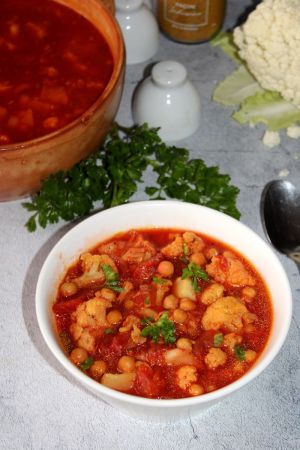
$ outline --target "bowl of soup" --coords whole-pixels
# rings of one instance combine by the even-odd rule
[[[117,207],[96,214],[77,225],[60,240],[47,257],[39,276],[36,292],[36,309],[38,322],[43,336],[49,348],[66,371],[96,395],[122,410],[141,419],[176,420],[198,413],[253,381],[272,361],[282,346],[289,328],[292,308],[291,290],[284,270],[270,246],[249,228],[227,215],[205,207],[174,201],[153,201],[134,203]]]
[[[23,197],[39,189],[42,180],[52,173],[69,168],[95,150],[105,137],[115,117],[121,97],[124,77],[124,45],[118,24],[106,5],[100,1],[94,0],[79,1],[73,0],[29,0],[25,3],[21,0],[3,0],[0,4],[0,136],[0,201]]]

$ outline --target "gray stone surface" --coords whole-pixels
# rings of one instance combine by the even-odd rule
[[[101,449],[192,449],[221,450],[300,449],[300,405],[299,401],[300,379],[299,343],[300,339],[300,279],[296,266],[285,257],[278,255],[286,270],[293,290],[294,304],[293,320],[286,342],[274,362],[253,382],[231,397],[194,419],[168,425],[152,425],[130,419],[94,397],[74,382],[56,362],[44,344],[37,325],[34,306],[35,286],[40,268],[49,251],[57,241],[72,226],[61,223],[30,235],[23,226],[28,217],[20,202],[0,203],[0,241],[1,247],[0,270],[1,276],[0,287],[0,353],[1,359],[0,382],[0,448],[7,450],[34,449],[80,450]],[[185,65],[202,98],[203,112],[201,127],[195,135],[179,144],[190,148],[193,156],[202,158],[209,165],[218,165],[221,171],[231,174],[233,183],[240,187],[238,205],[242,214],[241,221],[263,236],[259,213],[259,201],[264,184],[277,176],[282,169],[289,169],[288,178],[299,186],[300,156],[300,142],[283,138],[281,145],[273,150],[266,149],[260,141],[263,130],[239,126],[230,119],[231,111],[211,102],[210,97],[214,84],[232,69],[233,64],[217,50],[207,44],[187,46],[174,43],[161,36],[159,53],[149,63],[128,67],[124,93],[118,116],[119,123],[131,125],[132,121],[130,107],[132,92],[145,73],[145,68],[154,62],[166,59],[176,59]],[[249,0],[229,0],[225,26],[233,26],[242,12],[253,3]],[[135,198],[142,199],[144,195],[139,192]]]

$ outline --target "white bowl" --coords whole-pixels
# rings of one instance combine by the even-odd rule
[[[250,229],[236,220],[224,214],[205,207],[174,201],[148,201],[128,204],[103,211],[88,218],[72,229],[57,243],[48,256],[39,275],[36,292],[36,313],[41,332],[50,350],[66,370],[76,379],[95,394],[121,410],[139,418],[158,421],[179,420],[198,413],[244,386],[262,372],[272,361],[280,349],[286,337],[290,323],[292,311],[292,300],[290,286],[283,267],[269,245]],[[81,253],[117,232],[124,231],[134,228],[148,228],[146,227],[187,229],[196,231],[220,240],[236,249],[250,261],[262,276],[269,288],[273,305],[274,319],[270,337],[265,349],[256,363],[243,377],[221,389],[196,397],[171,400],[158,400],[139,397],[112,390],[94,381],[72,364],[61,349],[56,333],[51,307],[55,298],[58,286],[68,266],[74,262]]]

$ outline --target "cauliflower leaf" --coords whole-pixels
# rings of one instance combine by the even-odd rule
[[[226,106],[237,106],[247,98],[259,92],[263,92],[263,90],[257,82],[244,65],[241,65],[229,75],[225,79],[219,83],[214,91],[213,96],[213,100]]]
[[[300,122],[300,110],[291,103],[283,99],[279,93],[270,91],[262,91],[245,99],[241,104],[240,110],[234,113],[232,116],[238,123],[245,124],[254,125],[258,123],[262,123],[266,125],[269,130],[276,131],[289,127],[294,124]]]
[[[234,42],[233,39],[233,33],[228,31],[229,32],[224,32],[222,31],[216,35],[211,41],[211,45],[214,47],[220,47],[222,51],[234,61],[239,64],[243,62],[242,61],[238,54],[238,48]]]

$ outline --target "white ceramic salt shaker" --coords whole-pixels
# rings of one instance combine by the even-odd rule
[[[150,9],[144,4],[143,0],[116,0],[116,17],[122,31],[125,43],[126,51],[126,64],[134,64],[141,63],[153,57],[158,50],[159,42],[159,30],[157,22],[154,15]]]
[[[200,116],[201,108],[200,97],[198,92],[192,83],[188,80],[186,68],[180,63],[175,61],[163,61],[155,65],[152,70],[151,76],[145,79],[137,88],[133,98],[132,110],[134,122],[140,125],[147,122],[150,127],[160,127],[159,134],[162,139],[166,141],[176,141],[186,138],[195,133],[200,124]]]

